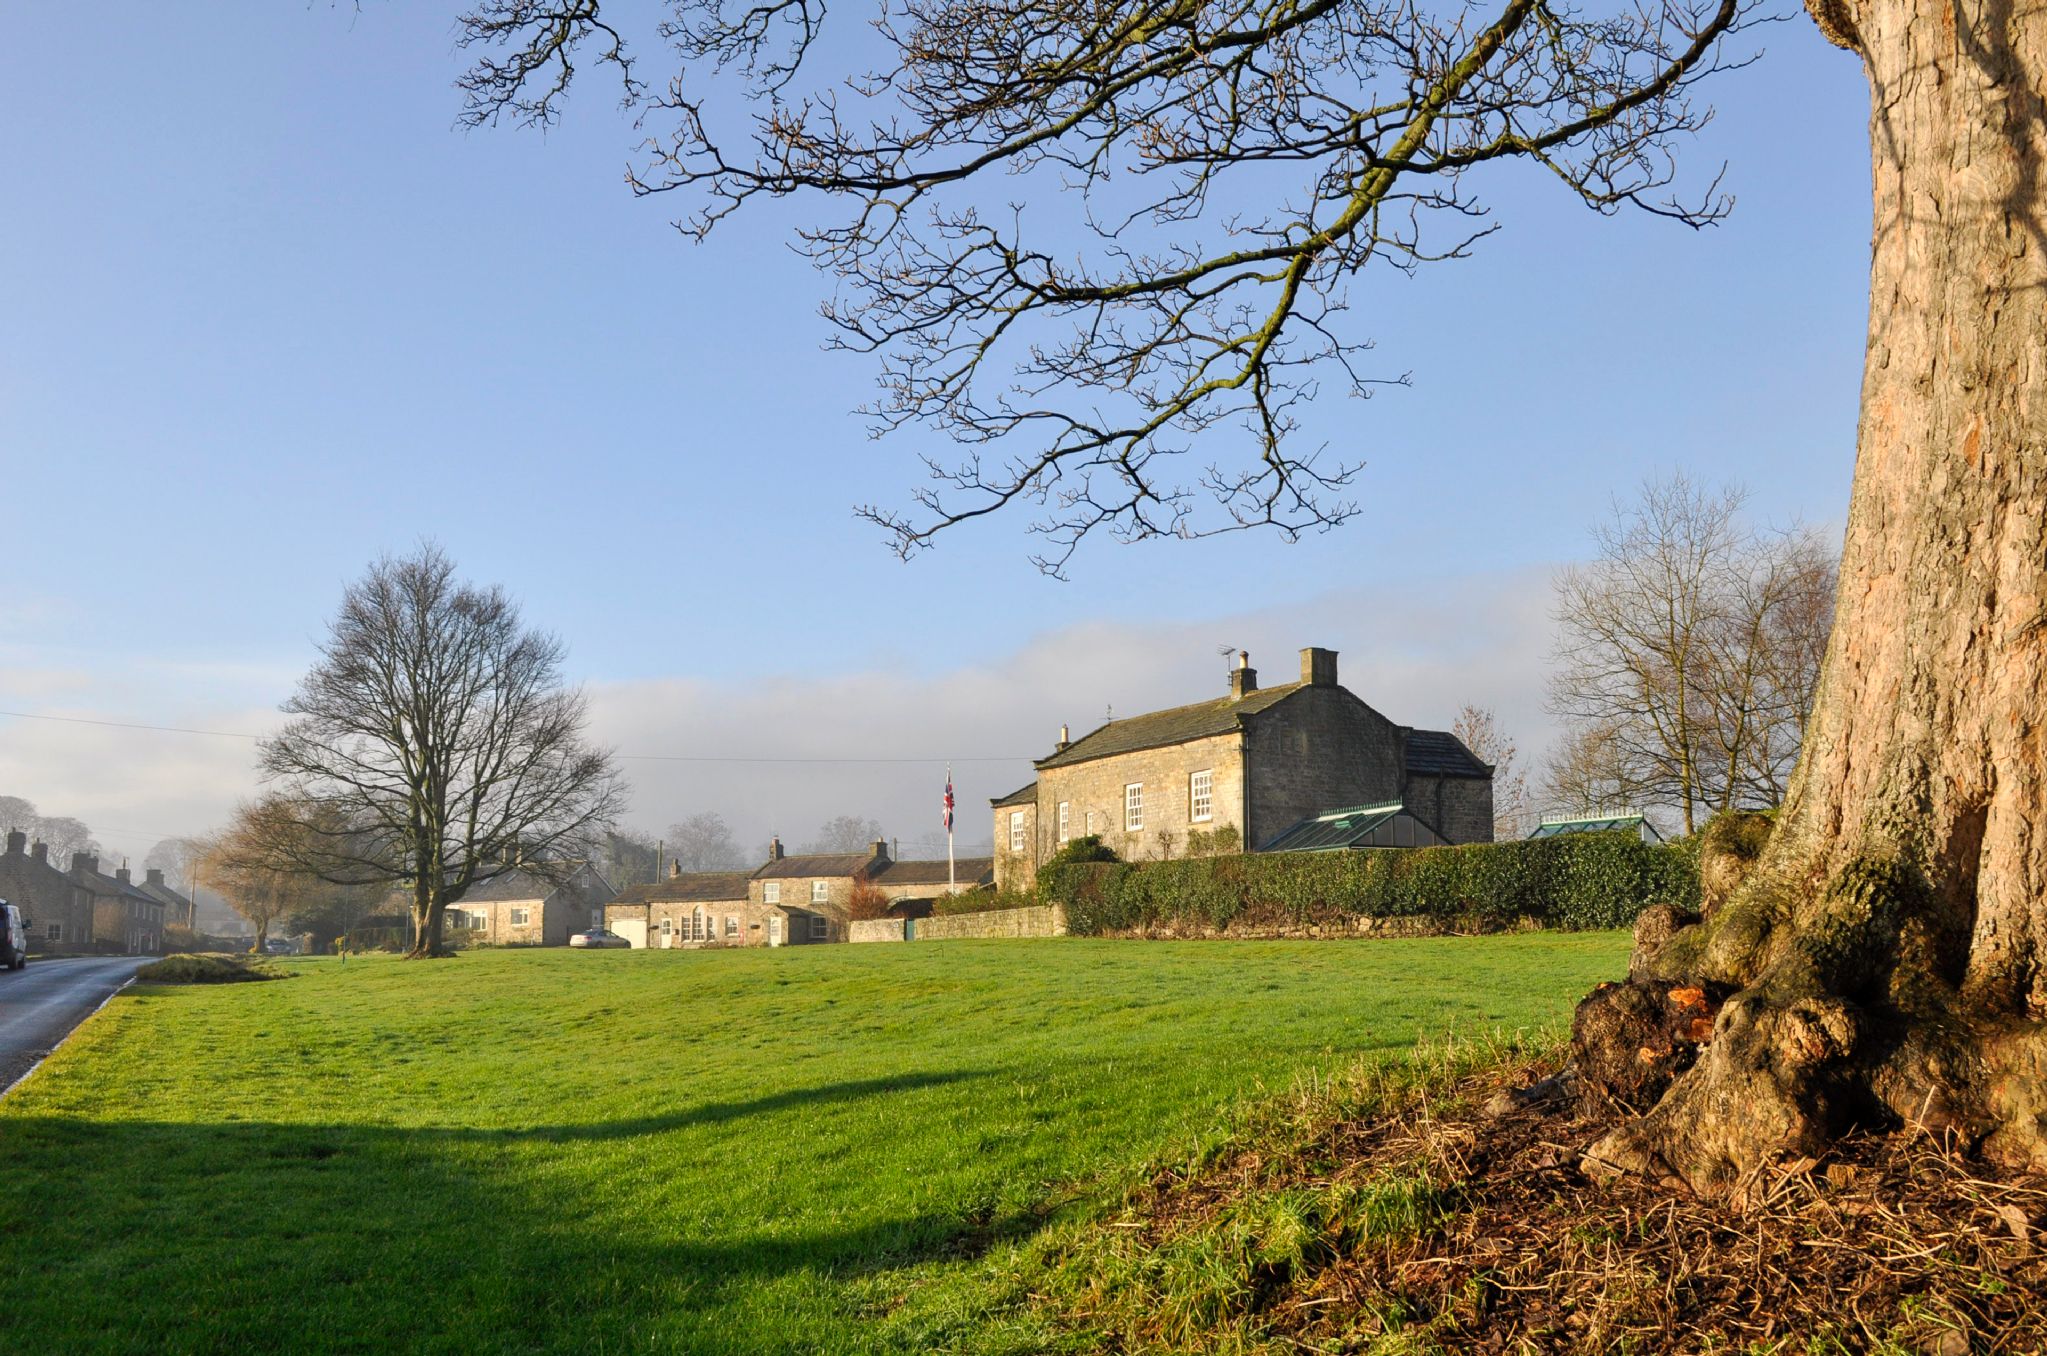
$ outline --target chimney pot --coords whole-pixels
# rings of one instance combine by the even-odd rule
[[[1313,686],[1337,686],[1337,652],[1329,649],[1310,647],[1300,650],[1301,668],[1301,682]]]
[[[1070,745],[1070,727],[1066,724],[1062,724],[1059,729],[1059,734],[1056,749],[1062,751]]]

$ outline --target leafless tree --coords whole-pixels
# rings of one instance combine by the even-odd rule
[[[442,954],[443,911],[472,888],[518,866],[542,876],[563,874],[589,854],[595,834],[615,818],[624,792],[609,755],[584,742],[585,699],[561,682],[561,643],[525,626],[505,593],[459,582],[450,559],[431,544],[406,557],[385,557],[346,592],[315,666],[283,709],[294,719],[260,746],[261,768],[277,790],[267,825],[280,862],[336,885],[400,884],[410,892],[417,956]]]
[[[699,812],[669,826],[666,840],[668,853],[681,870],[689,872],[732,870],[751,865],[733,833],[722,817],[714,812]]]
[[[839,815],[825,822],[805,845],[803,851],[819,853],[851,853],[865,850],[874,842],[887,836],[879,821],[859,816]]]
[[[1520,765],[1516,742],[1502,730],[1491,709],[1468,705],[1461,709],[1450,730],[1479,760],[1493,767],[1494,838],[1501,841],[1522,838],[1529,830],[1530,802],[1525,768]]]
[[[60,867],[67,866],[74,853],[100,854],[104,850],[85,822],[73,817],[40,815],[32,802],[20,797],[0,796],[0,830],[16,829],[47,846],[50,860]]]
[[[652,882],[660,869],[660,843],[653,835],[629,829],[611,828],[600,833],[596,839],[593,864],[608,883],[618,889]]]
[[[800,231],[803,248],[841,284],[825,312],[841,347],[879,356],[882,393],[869,412],[880,430],[925,423],[969,449],[963,461],[929,463],[933,484],[910,509],[862,508],[908,555],[949,527],[1023,500],[1040,506],[1041,566],[1054,571],[1098,528],[1128,539],[1270,526],[1290,535],[1350,518],[1353,462],[1292,449],[1298,407],[1325,374],[1355,396],[1405,376],[1368,371],[1364,343],[1340,334],[1348,284],[1363,274],[1461,256],[1492,229],[1469,181],[1489,161],[1530,161],[1599,212],[1634,204],[1701,226],[1727,210],[1716,184],[1684,202],[1670,196],[1673,143],[1705,123],[1691,86],[1725,65],[1720,39],[1746,22],[1745,0],[1661,0],[1588,17],[1530,0],[1504,0],[1498,14],[1428,13],[1401,0],[1084,3],[1080,0],[906,0],[875,15],[872,68],[845,67],[846,41],[822,39],[829,16],[815,0],[671,0],[651,37],[673,49],[679,74],[644,82],[616,6],[588,0],[478,0],[459,27],[476,60],[462,81],[469,124],[553,122],[581,63],[611,67],[649,136],[633,188],[688,198],[683,230],[699,238],[754,199],[815,192],[845,204],[838,220]],[[1236,470],[1208,456],[1235,428],[1250,457]],[[1205,465],[1175,469],[1199,437]]]
[[[1834,560],[1810,532],[1759,532],[1742,518],[1746,494],[1737,488],[1706,491],[1681,474],[1646,484],[1637,498],[1594,529],[1595,560],[1561,572],[1556,585],[1557,641],[1550,690],[1550,710],[1577,728],[1597,732],[1569,749],[1560,772],[1585,787],[1611,785],[1623,800],[1668,805],[1690,833],[1702,812],[1777,804],[1796,755],[1818,668],[1814,634],[1830,624]],[[1594,754],[1610,760],[1596,772],[1586,764]]]

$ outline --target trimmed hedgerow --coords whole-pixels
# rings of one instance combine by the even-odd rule
[[[1657,902],[1696,908],[1698,889],[1696,858],[1678,846],[1644,843],[1624,831],[1521,841],[1401,850],[1235,855],[1215,858],[1047,867],[1039,873],[1040,894],[1065,905],[1070,933],[1092,936],[1169,924],[1227,930],[1234,923],[1323,923],[1359,917],[1432,917],[1484,926],[1531,920],[1547,928],[1586,929],[1629,926],[1642,909]]]

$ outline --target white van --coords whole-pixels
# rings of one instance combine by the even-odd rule
[[[16,906],[0,899],[0,966],[18,971],[24,968],[28,959],[27,921]]]

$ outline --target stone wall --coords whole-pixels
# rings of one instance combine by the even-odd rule
[[[1452,844],[1492,842],[1494,837],[1493,786],[1490,778],[1430,777],[1417,776],[1410,779],[1404,799],[1410,810],[1441,833]]]
[[[1040,772],[1036,828],[1031,877],[1015,882],[1020,889],[1035,878],[1035,867],[1058,849],[1058,806],[1068,804],[1068,837],[1096,834],[1125,861],[1183,855],[1189,830],[1213,831],[1227,824],[1242,830],[1243,794],[1241,736],[1234,732],[1164,747],[1141,750]],[[1197,770],[1211,773],[1211,812],[1207,821],[1192,820],[1190,779]],[[1132,782],[1143,786],[1143,829],[1133,833],[1125,827],[1125,790]],[[1005,837],[998,839],[998,848],[1008,846]]]
[[[1056,904],[933,917],[914,921],[913,939],[917,941],[986,938],[1023,938],[1065,936],[1067,931],[1064,908]]]
[[[1028,803],[994,807],[993,824],[995,856],[995,879],[998,890],[1028,889],[1035,879],[1036,866],[1043,860],[1046,850],[1039,832],[1037,806]],[[1020,853],[1012,850],[1011,813],[1020,813],[1024,816],[1024,849]]]
[[[1257,716],[1250,725],[1248,748],[1252,819],[1243,836],[1247,848],[1259,849],[1304,817],[1334,809],[1390,802],[1401,798],[1403,756],[1401,728],[1342,687],[1308,687]]]
[[[905,941],[905,919],[854,920],[850,925],[848,939],[851,943],[900,942]]]
[[[1520,918],[1497,924],[1484,924],[1467,919],[1430,915],[1379,917],[1362,916],[1324,923],[1288,923],[1253,925],[1232,925],[1226,929],[1176,922],[1101,934],[1110,937],[1149,940],[1309,940],[1351,938],[1385,938],[1537,932],[1544,928],[1538,919]]]

